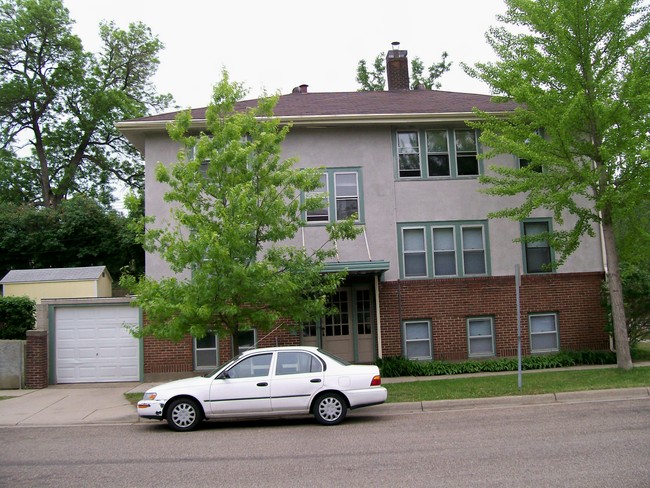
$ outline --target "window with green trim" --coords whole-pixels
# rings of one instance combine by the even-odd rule
[[[551,231],[550,222],[547,218],[543,220],[536,220],[524,221],[522,225],[524,261],[525,272],[530,274],[535,273],[542,273],[552,271],[552,250],[549,243],[543,236],[548,234]]]
[[[319,187],[310,192],[305,193],[305,197],[322,197],[323,207],[305,212],[305,218],[308,223],[318,224],[347,219],[352,215],[356,215],[356,221],[363,221],[361,172],[359,168],[328,168],[322,175]]]
[[[398,234],[401,263],[401,274],[403,278],[426,278],[468,276],[486,276],[489,272],[489,254],[487,250],[487,221],[463,221],[440,223],[398,224]]]
[[[480,166],[478,158],[479,148],[477,132],[472,129],[427,129],[397,130],[395,134],[395,144],[397,159],[397,179],[426,179],[443,178],[474,177],[480,175]]]

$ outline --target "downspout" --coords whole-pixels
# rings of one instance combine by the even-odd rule
[[[379,281],[378,276],[376,273],[374,277],[375,293],[376,322],[377,345],[378,349],[378,358],[383,358],[382,346],[381,323],[380,313],[379,298]]]

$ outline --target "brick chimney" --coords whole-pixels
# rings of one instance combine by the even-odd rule
[[[399,42],[392,42],[392,50],[388,51],[386,59],[386,66],[388,85],[388,91],[401,90],[409,90],[409,75],[407,54],[407,50],[399,50]]]

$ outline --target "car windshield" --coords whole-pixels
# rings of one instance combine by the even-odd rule
[[[351,363],[347,362],[347,361],[332,354],[324,350],[319,348],[318,351],[321,354],[329,358],[342,365],[347,366],[351,365]]]
[[[202,376],[207,378],[215,375],[221,371],[226,369],[228,368],[233,364],[240,359],[241,355],[238,355],[229,361],[204,375]]]

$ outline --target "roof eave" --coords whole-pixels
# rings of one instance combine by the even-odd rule
[[[356,114],[332,115],[274,116],[283,124],[306,127],[314,126],[378,125],[394,125],[420,123],[449,122],[462,122],[470,120],[478,120],[478,116],[473,112],[451,112],[447,113],[416,113],[394,114]],[[158,132],[166,129],[168,124],[171,120],[137,120],[135,121],[123,121],[116,124],[117,128],[140,153],[144,155],[145,147],[145,138],[146,132]],[[207,127],[206,119],[196,119],[191,120],[190,128],[199,130]],[[490,115],[505,116],[512,111],[498,111],[496,112],[485,112]]]

